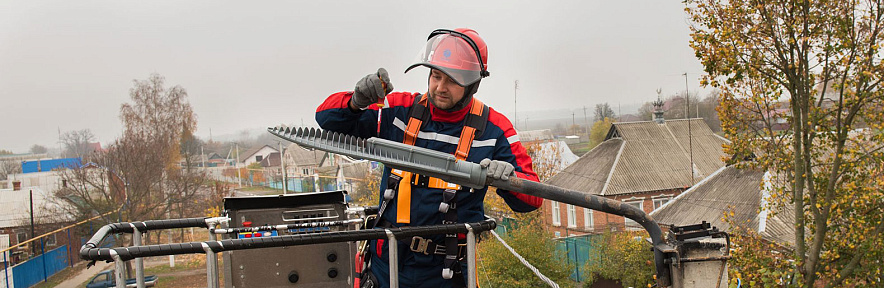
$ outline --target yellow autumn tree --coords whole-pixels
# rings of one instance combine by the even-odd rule
[[[754,263],[736,261],[732,271],[750,271],[760,263],[788,263],[790,273],[783,275],[755,271],[741,280],[765,287],[882,287],[881,267],[884,262],[884,178],[882,171],[884,141],[882,105],[884,101],[884,64],[882,58],[884,19],[884,1],[798,1],[686,0],[687,12],[691,20],[691,45],[707,71],[701,83],[722,90],[718,111],[726,137],[733,141],[723,148],[737,160],[755,160],[743,164],[763,169],[775,175],[768,209],[793,216],[794,245],[781,261],[762,248],[753,252]]]

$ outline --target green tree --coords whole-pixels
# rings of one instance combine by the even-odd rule
[[[745,1],[687,0],[687,11],[693,23],[691,45],[707,70],[701,83],[721,90],[719,112],[726,138],[733,140],[724,148],[728,154],[740,156],[754,155],[757,160],[749,164],[772,172],[775,176],[769,209],[794,215],[795,246],[788,256],[792,273],[784,285],[803,287],[881,286],[881,264],[884,260],[884,220],[880,211],[884,210],[884,152],[883,115],[884,90],[881,86],[884,75],[882,60],[884,9],[883,1]],[[750,280],[767,286],[780,285],[757,276]],[[777,129],[783,120],[787,124],[788,130]],[[756,255],[760,260],[773,255]]]
[[[550,233],[542,228],[539,218],[520,220],[517,226],[502,237],[513,249],[534,266],[544,275],[562,287],[575,287],[574,282],[569,278],[574,266],[568,264],[566,256],[559,253],[555,250],[555,241]],[[490,236],[483,239],[479,246],[478,252],[479,262],[479,287],[544,287],[548,285],[526,267],[497,240]]]
[[[651,245],[641,237],[645,233],[633,232],[612,232],[608,231],[603,234],[597,236],[591,240],[592,244],[589,256],[589,260],[584,269],[588,276],[586,285],[591,285],[596,281],[603,278],[617,281],[625,287],[649,287],[654,281],[655,269],[653,263],[653,253],[649,253]]]
[[[594,147],[604,141],[607,134],[611,127],[613,122],[613,118],[605,118],[601,121],[598,121],[593,124],[590,133],[590,146]]]
[[[357,206],[375,206],[380,204],[380,186],[382,174],[384,169],[383,165],[378,165],[378,167],[369,171],[364,178],[357,182],[355,186],[355,191],[351,193],[354,197],[353,203]]]

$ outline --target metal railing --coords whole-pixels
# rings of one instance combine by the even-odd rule
[[[339,231],[305,234],[274,236],[254,238],[215,240],[215,234],[226,234],[240,230],[289,228],[270,226],[251,228],[216,229],[216,225],[230,220],[225,217],[192,218],[109,224],[102,227],[80,250],[80,255],[83,260],[115,262],[115,283],[125,283],[125,261],[136,260],[136,276],[139,287],[144,287],[143,276],[143,265],[137,262],[144,257],[190,254],[205,254],[207,258],[207,285],[211,288],[219,287],[217,257],[218,252],[339,242],[384,239],[389,240],[390,250],[395,252],[398,248],[398,239],[406,239],[416,236],[424,236],[460,233],[466,234],[468,274],[467,287],[477,287],[476,268],[476,234],[495,229],[496,223],[492,218],[479,222],[436,225],[429,226]],[[169,244],[141,245],[139,235],[145,231],[191,227],[208,229],[210,241]],[[98,248],[98,244],[110,234],[133,233],[133,247]],[[391,287],[398,288],[398,253],[389,253]],[[361,221],[351,221],[342,225],[361,223]]]

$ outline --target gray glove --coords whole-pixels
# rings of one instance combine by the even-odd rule
[[[514,166],[507,162],[496,160],[491,160],[487,158],[482,160],[479,163],[482,168],[486,168],[487,173],[487,177],[490,177],[496,180],[502,180],[506,181],[509,177],[514,175]]]
[[[368,106],[375,103],[380,99],[393,90],[393,86],[390,82],[390,79],[387,72],[384,68],[379,68],[377,73],[369,74],[357,82],[351,101],[353,105],[360,109],[364,109]]]

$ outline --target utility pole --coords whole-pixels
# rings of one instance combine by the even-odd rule
[[[583,106],[584,116],[584,120],[586,125],[586,129],[585,130],[588,138],[590,129],[588,120],[587,115],[587,109],[585,105]]]
[[[692,125],[690,120],[687,121],[689,135],[688,139],[689,141],[690,167],[689,171],[691,175],[691,187],[694,183],[694,171],[693,166],[694,168],[692,149],[692,133],[691,129]],[[688,85],[688,79],[686,71],[684,74],[685,78],[686,88],[685,93],[686,105],[689,101],[688,92],[689,94]],[[685,115],[688,120],[687,114],[689,113],[689,106],[686,106]]]
[[[575,125],[576,127],[576,121],[575,114],[572,110],[572,129]],[[576,129],[574,129],[574,131],[572,133],[576,134]]]
[[[241,170],[239,167],[239,161],[240,155],[239,157],[238,143],[235,143],[236,154],[235,165],[237,171],[238,179],[238,184],[239,188],[242,188],[242,179]]]
[[[35,231],[35,227],[33,199],[33,190],[29,188],[30,216],[30,226],[31,233],[30,238],[32,238],[36,236]],[[32,249],[32,253],[36,255],[36,245],[32,244],[31,243]]]
[[[206,171],[207,169],[205,161],[206,161],[206,156],[204,152],[204,146],[201,146],[201,155],[202,165],[203,171]]]
[[[286,172],[285,163],[284,150],[280,141],[279,143],[280,159],[282,172],[281,170],[282,178],[282,180],[283,194],[287,194],[287,183]]]

